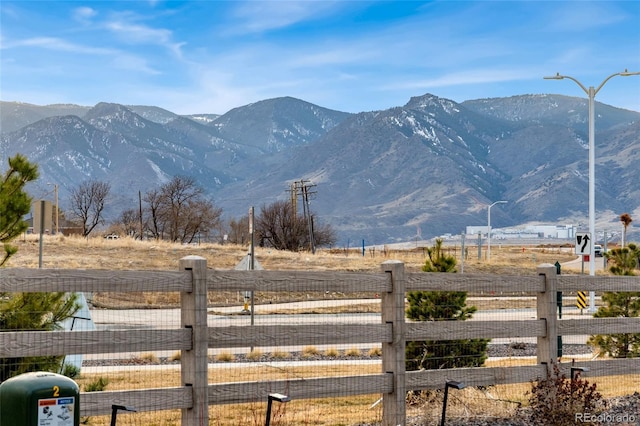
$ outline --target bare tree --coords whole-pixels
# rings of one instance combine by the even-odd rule
[[[172,180],[164,184],[158,189],[152,189],[145,194],[144,199],[147,206],[146,218],[147,228],[156,239],[166,238],[174,242],[191,243],[200,235],[207,236],[220,226],[221,209],[217,208],[205,198],[203,189],[197,185],[193,177],[175,176]]]
[[[309,227],[306,219],[296,213],[290,201],[277,201],[269,205],[263,205],[256,220],[256,229],[261,245],[273,247],[282,250],[298,251],[309,247]],[[314,230],[313,235],[317,245],[327,245],[335,243],[335,234],[329,225],[318,227],[319,230]]]
[[[138,210],[134,209],[127,209],[122,212],[119,217],[114,223],[125,235],[132,237],[139,238],[139,214]]]
[[[95,228],[99,224],[105,222],[102,216],[105,205],[105,201],[110,191],[110,186],[108,183],[94,180],[90,180],[82,183],[71,191],[71,212],[81,221],[83,228],[83,236],[88,236]]]
[[[195,180],[191,177],[175,176],[172,180],[161,187],[161,199],[162,207],[161,211],[167,225],[168,238],[172,241],[180,241],[181,235],[188,226],[189,202],[193,200],[197,200],[202,194],[203,190],[196,185]]]
[[[330,246],[335,244],[337,240],[336,234],[333,228],[328,224],[320,225],[313,224],[313,233],[314,237],[315,245],[319,247],[324,246]],[[312,221],[314,220],[314,216],[312,216]]]
[[[242,245],[250,243],[249,224],[249,218],[247,214],[238,220],[234,218],[229,221],[228,228],[228,241],[233,244],[237,244]]]
[[[303,219],[294,212],[291,202],[283,201],[277,201],[269,205],[263,205],[255,221],[256,232],[260,241],[260,245],[273,247],[280,250],[298,251],[305,246],[308,238],[306,223]]]
[[[157,240],[162,238],[163,226],[163,222],[161,218],[161,213],[162,197],[159,189],[152,189],[146,193],[143,199],[146,203],[148,208],[145,228],[153,235],[153,237]]]
[[[179,221],[180,225],[176,228],[177,232],[177,238],[172,241],[180,241],[184,243],[192,243],[199,235],[204,234],[209,238],[209,233],[214,231],[219,226],[222,210],[213,206],[209,201],[202,199],[192,199],[187,202]]]

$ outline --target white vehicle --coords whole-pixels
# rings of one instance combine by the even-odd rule
[[[595,257],[603,257],[603,249],[601,245],[596,244],[595,246],[594,244],[594,253]]]

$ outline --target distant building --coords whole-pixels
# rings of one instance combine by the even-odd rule
[[[541,238],[562,239],[574,239],[577,228],[575,225],[524,225],[526,226],[515,228],[498,228],[492,227],[492,238],[497,239],[537,239]],[[486,237],[488,230],[488,226],[466,226],[466,234],[471,237],[480,234]]]
[[[56,231],[63,235],[82,235],[83,230],[82,226],[66,219],[62,211],[56,215],[55,206],[52,202],[45,200],[37,200],[32,203],[31,217],[25,219],[29,226],[27,234],[40,234],[41,224],[44,219],[43,234],[54,235]],[[44,205],[44,216],[42,215],[43,203]],[[56,225],[56,220],[59,220],[59,224]]]
[[[467,226],[466,229],[466,234],[469,235],[476,235],[479,233],[483,235],[486,235],[488,231],[488,226]],[[495,227],[493,231],[495,234]]]

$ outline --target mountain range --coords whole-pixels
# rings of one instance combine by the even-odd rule
[[[404,106],[354,114],[327,109],[292,97],[269,99],[230,110],[224,114],[179,115],[157,107],[100,103],[92,107],[73,105],[36,105],[3,101],[0,105],[0,169],[6,168],[6,157],[20,152],[39,165],[41,179],[29,188],[35,198],[48,198],[52,183],[58,184],[61,209],[65,209],[70,190],[89,178],[111,183],[108,215],[112,220],[123,210],[137,207],[138,193],[156,187],[177,175],[193,176],[227,218],[245,216],[251,206],[258,208],[289,197],[292,183],[303,181],[309,188],[311,210],[319,222],[330,224],[336,231],[340,244],[383,244],[462,232],[468,225],[484,226],[487,222],[487,206],[498,200],[509,201],[492,209],[492,227],[516,226],[527,222],[575,224],[586,231],[588,203],[588,100],[558,95],[529,95],[455,102],[429,94],[411,98]],[[596,204],[598,229],[619,229],[619,214],[640,215],[640,113],[596,103]]]

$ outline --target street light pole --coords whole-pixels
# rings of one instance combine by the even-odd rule
[[[610,79],[616,76],[627,76],[640,75],[640,72],[630,72],[626,71],[612,74],[603,80],[601,84],[595,89],[592,85],[588,88],[583,85],[580,81],[570,76],[562,75],[558,73],[554,76],[544,77],[544,79],[562,80],[566,78],[575,82],[588,96],[589,120],[588,131],[589,129],[589,227],[589,231],[592,244],[590,245],[589,264],[590,276],[595,276],[595,255],[594,244],[596,240],[595,227],[595,115],[594,111],[595,107],[595,96]],[[590,293],[590,312],[595,312],[595,294],[592,290]]]
[[[493,203],[488,206],[488,215],[487,213],[488,218],[487,220],[488,224],[487,249],[487,259],[488,263],[490,261],[491,253],[491,217],[490,212],[492,207],[497,204],[504,204],[508,202],[504,200],[500,200]]]

